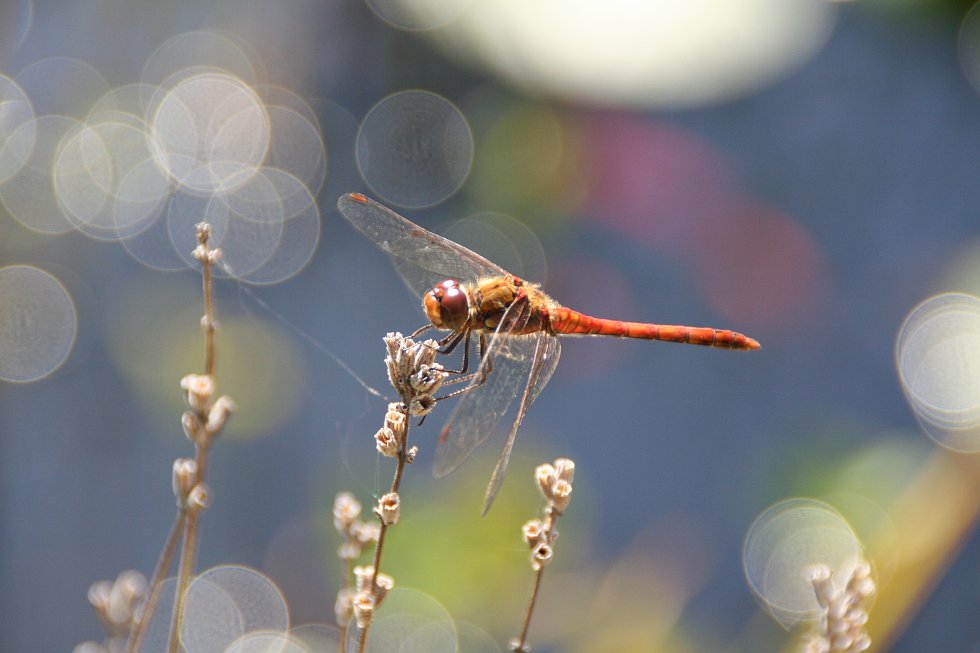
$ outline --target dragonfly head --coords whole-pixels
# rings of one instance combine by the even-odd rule
[[[463,327],[469,319],[469,299],[466,291],[457,280],[446,280],[437,285],[425,295],[423,302],[427,316],[434,327],[438,329],[455,331]]]

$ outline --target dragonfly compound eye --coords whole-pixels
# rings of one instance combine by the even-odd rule
[[[458,281],[448,280],[441,283],[427,293],[424,299],[424,305],[427,315],[435,328],[454,330],[461,328],[467,321],[469,314],[469,301],[465,290]]]

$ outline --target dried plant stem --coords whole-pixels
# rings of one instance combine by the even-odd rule
[[[522,652],[527,651],[527,638],[536,602],[540,592],[545,564],[536,565],[533,584],[529,596],[520,632],[512,647],[513,651]],[[560,514],[549,506],[546,510],[546,517],[543,530],[546,541],[551,539],[551,534],[555,532],[555,525]]]
[[[171,623],[171,633],[169,641],[169,653],[179,653],[179,636],[187,590],[195,563],[199,529],[199,520],[200,510],[194,509],[184,509],[183,532],[174,603],[174,611]],[[196,450],[197,475],[195,485],[203,483],[206,469],[208,447],[197,445]]]
[[[521,629],[514,650],[519,651],[524,651],[526,646],[528,632],[532,618],[533,612],[542,582],[544,568],[542,567],[537,570],[524,615]]]
[[[400,486],[409,457],[408,451],[409,421],[405,421],[405,429],[398,452],[397,462],[389,493],[398,493]],[[372,595],[377,595],[378,587],[377,581],[380,568],[380,564],[389,525],[379,516],[380,523],[380,530],[373,558],[373,570],[371,588]],[[370,625],[370,623],[359,629],[358,638],[358,652],[363,653],[366,649],[367,636]]]
[[[159,600],[159,587],[167,571],[171,566],[180,536],[184,529],[185,512],[179,511],[170,530],[148,586],[147,598],[140,615],[136,621],[127,641],[126,653],[135,653],[142,642],[147,626]]]
[[[205,375],[213,376],[216,363],[215,328],[213,290],[213,276],[210,256],[205,256],[201,258],[202,266],[202,280],[205,314],[202,322],[205,332]],[[208,235],[198,236],[201,244],[206,250],[207,246]]]
[[[347,557],[343,558],[342,568],[343,588],[349,592],[351,587],[351,560]],[[338,653],[345,653],[346,649],[346,643],[348,632],[349,622],[340,625],[340,636],[338,640]]]
[[[212,265],[220,258],[220,251],[209,248],[210,225],[202,223],[197,226],[198,245],[193,255],[202,265],[204,312],[202,323],[205,333],[205,371],[203,375],[189,374],[181,380],[185,400],[192,410],[183,413],[182,424],[186,435],[195,444],[195,456],[193,460],[179,459],[174,462],[174,490],[178,508],[178,512],[155,569],[142,613],[135,622],[127,642],[126,653],[136,653],[143,641],[147,626],[159,605],[159,588],[163,578],[171,567],[179,541],[180,552],[168,651],[174,653],[180,650],[179,636],[187,592],[193,574],[198,543],[200,512],[209,502],[205,480],[210,446],[223,428],[235,404],[226,396],[213,401],[215,358],[215,327]]]
[[[179,636],[187,591],[195,564],[199,530],[199,520],[200,510],[193,508],[185,510],[184,526],[174,603],[174,611],[169,642],[169,653],[179,653]],[[204,314],[201,322],[205,332],[205,376],[213,377],[216,362],[215,331],[212,262],[212,251],[209,246],[210,226],[204,223],[197,225],[197,234],[199,246],[195,256],[202,264],[202,291],[204,302]],[[195,457],[196,469],[195,486],[203,486],[206,474],[210,437],[195,443]],[[202,408],[195,411],[200,424],[207,424],[208,418],[206,410]]]

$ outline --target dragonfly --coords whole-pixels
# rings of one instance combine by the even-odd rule
[[[561,353],[560,336],[609,336],[692,344],[735,350],[759,350],[758,341],[735,331],[705,327],[641,323],[592,317],[561,305],[543,292],[538,284],[526,281],[464,246],[433,233],[359,193],[349,193],[338,199],[338,208],[349,223],[386,253],[409,288],[421,298],[428,323],[413,335],[431,328],[450,332],[438,342],[441,353],[447,354],[463,344],[461,374],[467,373],[471,341],[477,341],[480,361],[476,371],[465,377],[468,385],[450,395],[460,397],[439,436],[433,471],[437,479],[452,472],[493,433],[515,399],[519,399],[515,415],[486,491],[482,508],[485,515],[501,487],[519,429],[528,410],[546,386],[556,368]]]

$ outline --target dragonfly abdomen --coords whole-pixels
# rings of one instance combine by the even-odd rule
[[[751,350],[760,348],[759,342],[738,332],[707,327],[697,327],[630,322],[592,317],[564,307],[550,310],[550,327],[554,333],[570,335],[594,335],[656,340],[740,350]]]

